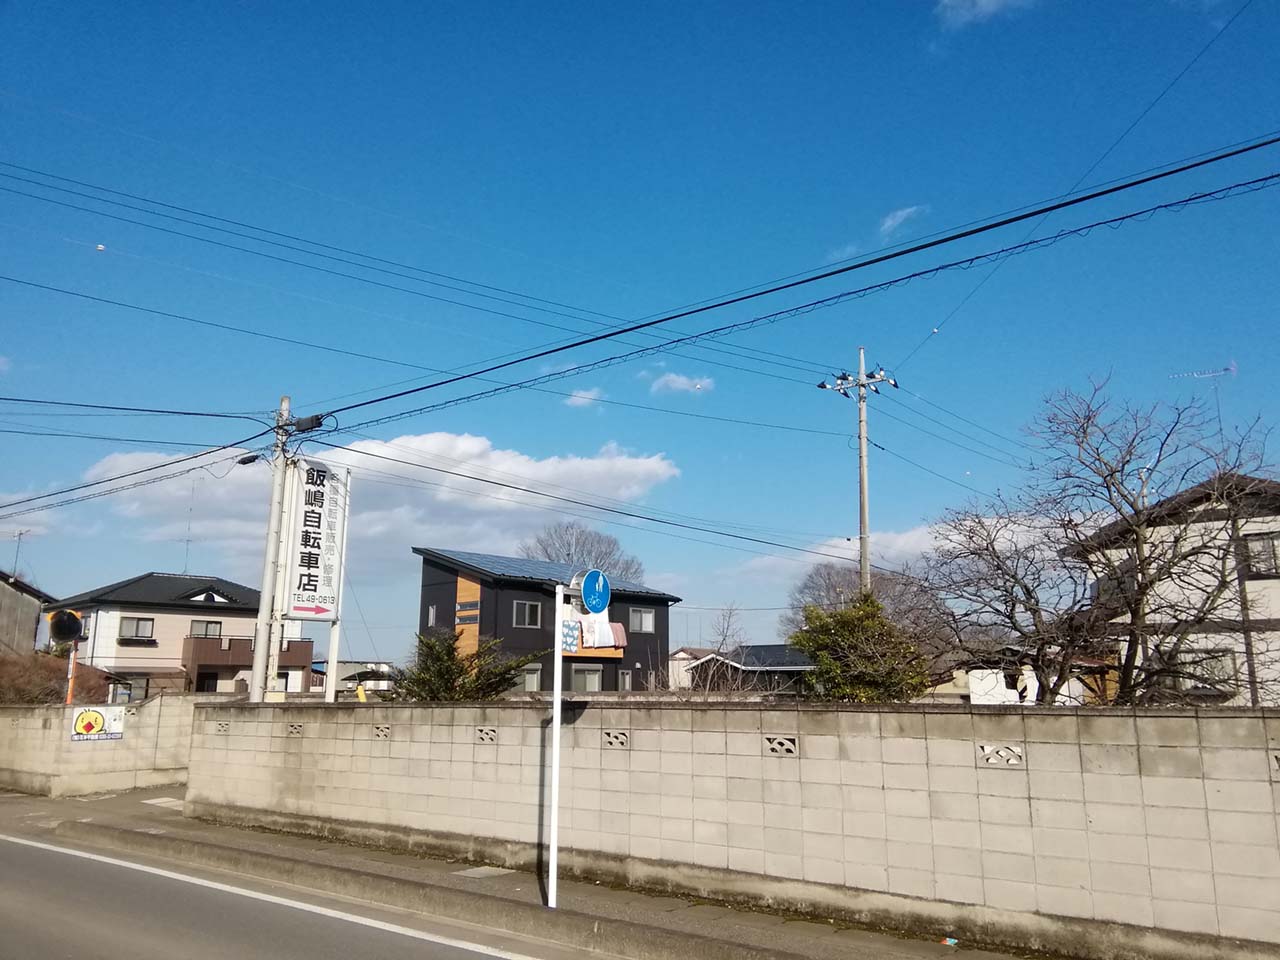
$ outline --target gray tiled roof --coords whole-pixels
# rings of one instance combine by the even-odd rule
[[[56,606],[60,608],[95,605],[161,606],[194,609],[210,609],[247,611],[256,612],[259,600],[259,590],[218,577],[172,574],[151,572],[88,591],[59,601]],[[226,602],[213,603],[189,598],[211,592],[225,598]]]
[[[547,584],[568,583],[581,568],[571,564],[445,549],[414,547],[414,553],[447,565],[454,565],[504,580],[537,582]],[[666,600],[672,603],[679,602],[680,598],[660,590],[642,584],[610,577],[610,584],[615,593],[649,596]]]
[[[743,645],[730,652],[727,658],[734,662],[751,669],[778,670],[804,670],[813,667],[812,662],[806,654],[789,644],[758,644],[754,645]]]

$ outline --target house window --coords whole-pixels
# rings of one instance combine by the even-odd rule
[[[1173,668],[1179,672],[1184,687],[1192,690],[1211,691],[1226,694],[1233,693],[1238,689],[1239,679],[1235,653],[1229,649],[1192,649],[1180,651]]]
[[[655,632],[655,610],[651,608],[638,608],[632,607],[630,611],[630,622],[629,627],[631,633],[646,634],[651,634]]]
[[[427,627],[432,628],[436,626],[436,605],[433,604],[428,606],[427,613]]]
[[[1248,572],[1250,576],[1267,577],[1280,577],[1280,533],[1270,533],[1247,536],[1244,541],[1248,557]]]
[[[541,602],[525,601],[516,600],[514,604],[514,614],[513,618],[514,626],[520,628],[541,628]]]
[[[221,621],[193,620],[190,627],[190,636],[194,637],[209,638],[218,638],[222,636]]]
[[[572,664],[571,687],[574,692],[599,692],[601,688],[602,667],[598,665],[592,665]]]
[[[133,641],[146,642],[153,639],[154,619],[148,618],[122,617],[119,637],[120,641]]]
[[[632,672],[628,669],[618,669],[618,690],[621,692],[628,692],[633,689],[632,682]]]
[[[525,692],[537,692],[541,690],[541,665],[534,664],[526,666],[523,670],[521,689]]]
[[[195,692],[200,693],[213,693],[217,692],[219,675],[216,671],[204,672],[197,672],[195,688]]]

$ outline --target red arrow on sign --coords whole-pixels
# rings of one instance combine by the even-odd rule
[[[301,606],[295,606],[291,609],[296,612],[305,612],[315,614],[321,614],[331,612],[329,608],[325,608],[320,606],[313,606],[309,607]]]

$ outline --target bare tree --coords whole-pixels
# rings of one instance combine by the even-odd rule
[[[548,525],[532,539],[519,544],[518,550],[522,557],[565,563],[585,568],[597,568],[615,579],[639,582],[644,578],[644,567],[640,560],[624,551],[619,541],[611,535],[591,528],[577,521],[563,521]]]
[[[962,657],[1013,673],[1029,664],[1038,680],[1036,702],[1053,704],[1078,669],[1078,664],[1089,641],[1090,573],[1083,565],[1068,562],[1060,555],[1060,542],[1050,524],[1024,505],[997,497],[982,503],[949,512],[934,524],[935,545],[922,562],[919,574],[946,603],[956,619],[953,637]]]
[[[711,632],[715,648],[720,651],[726,651],[734,649],[744,643],[745,633],[741,621],[741,617],[736,604],[731,603],[718,613],[711,626]]]
[[[1228,438],[1200,403],[1140,406],[1109,400],[1103,383],[1084,393],[1065,391],[1050,397],[1030,431],[1041,453],[1020,490],[947,513],[935,527],[937,546],[926,559],[922,576],[956,614],[962,642],[982,635],[991,656],[990,640],[1004,636],[1013,642],[1000,645],[1012,666],[1031,665],[1039,682],[1038,701],[1052,703],[1073,677],[1086,682],[1098,702],[1132,704],[1191,699],[1225,702],[1241,692],[1225,659],[1241,632],[1249,699],[1258,702],[1258,677],[1246,606],[1242,604],[1240,522],[1250,517],[1280,514],[1280,485],[1250,475],[1259,465],[1261,447],[1254,428]]]

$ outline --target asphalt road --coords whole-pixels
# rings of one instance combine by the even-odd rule
[[[290,888],[244,885],[232,878],[186,873],[198,884],[0,838],[0,960],[250,960],[261,956],[277,960],[424,960],[476,960],[487,957],[559,958],[588,955],[489,944],[483,932],[438,925],[410,915],[370,909],[332,898],[306,897],[304,903],[340,914],[336,916],[308,912],[261,897],[298,901],[299,894]],[[438,941],[440,937],[469,941],[466,948]],[[229,892],[210,884],[230,885],[240,892]]]

